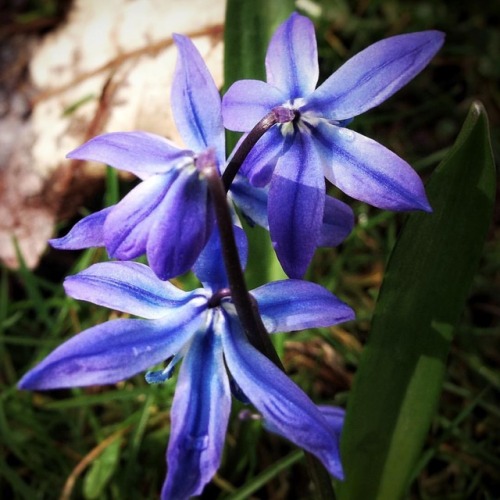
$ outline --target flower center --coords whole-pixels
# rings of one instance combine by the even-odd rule
[[[273,112],[276,118],[278,124],[282,124],[294,121],[300,116],[300,113],[296,110],[283,106],[279,106],[272,109]]]
[[[225,297],[229,297],[231,296],[231,292],[229,288],[223,288],[214,293],[208,301],[208,308],[214,308],[220,306],[220,305],[222,301]]]

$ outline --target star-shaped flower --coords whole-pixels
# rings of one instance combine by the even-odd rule
[[[267,83],[255,80],[241,80],[232,85],[223,98],[224,125],[231,130],[248,132],[272,110],[279,119],[279,123],[266,132],[249,154],[241,170],[256,187],[270,184],[268,207],[269,227],[277,254],[287,274],[293,277],[302,276],[314,252],[321,230],[325,191],[324,177],[350,196],[380,208],[393,210],[430,209],[421,180],[406,162],[378,143],[345,127],[353,118],[386,100],[422,70],[443,44],[444,35],[437,31],[427,31],[395,36],[375,43],[349,60],[316,89],[319,74],[314,27],[310,20],[293,13],[278,29],[271,40],[266,57]]]
[[[333,476],[342,477],[338,440],[342,419],[342,411],[319,408],[279,369],[249,343],[242,329],[228,290],[224,269],[219,259],[212,258],[220,253],[218,232],[214,231],[194,270],[205,287],[188,292],[182,291],[169,282],[161,281],[147,266],[133,262],[109,262],[97,264],[65,280],[65,290],[73,297],[142,317],[147,319],[116,319],[93,327],[77,335],[59,347],[23,377],[19,384],[20,389],[49,389],[115,383],[173,357],[166,369],[147,373],[146,377],[149,382],[162,382],[171,376],[175,364],[183,358],[171,412],[172,426],[167,454],[168,470],[162,493],[163,499],[184,499],[200,493],[219,467],[231,405],[230,377],[262,415],[269,429],[285,437],[318,457]],[[264,323],[270,333],[325,326],[352,319],[353,311],[320,285],[297,280],[286,280],[267,284],[252,291]],[[241,247],[245,241],[240,229],[236,235]]]
[[[174,75],[171,99],[173,113],[178,130],[188,149],[180,148],[161,136],[139,131],[110,133],[95,137],[69,154],[68,158],[98,161],[135,174],[144,180],[117,204],[87,217],[65,237],[50,241],[53,247],[61,249],[76,249],[94,246],[105,246],[110,256],[122,260],[130,260],[147,253],[149,264],[160,279],[167,279],[189,271],[212,233],[214,218],[207,186],[202,171],[207,162],[215,163],[221,170],[225,160],[225,143],[219,92],[199,52],[186,36],[173,35],[180,53]]]

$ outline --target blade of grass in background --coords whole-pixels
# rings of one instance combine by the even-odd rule
[[[225,91],[234,82],[241,79],[256,79],[265,80],[265,56],[269,41],[276,28],[294,11],[294,2],[290,0],[281,0],[270,2],[263,0],[250,1],[246,0],[228,0],[227,4],[226,13],[224,56],[224,87]],[[256,227],[250,230],[249,237],[250,242],[249,257],[246,275],[250,289],[267,282],[285,278],[285,274],[276,258],[270,240],[268,232],[260,228]],[[228,132],[227,137],[229,154],[236,143],[238,134]],[[279,355],[283,349],[277,346]]]
[[[495,192],[495,173],[490,143],[487,116],[481,103],[473,103],[456,143],[432,176],[426,188],[434,214],[414,213],[409,216],[391,255],[373,319],[371,334],[364,350],[348,405],[342,448],[346,479],[339,487],[339,500],[395,500],[404,496],[424,443],[440,394],[449,350],[455,327],[463,310],[474,272],[477,267],[491,218]]]

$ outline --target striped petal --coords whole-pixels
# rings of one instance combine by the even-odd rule
[[[49,240],[50,245],[55,249],[74,250],[93,247],[100,247],[105,245],[103,228],[107,217],[115,206],[111,206],[85,217],[74,225],[68,234],[63,237]]]
[[[175,309],[184,305],[197,296],[201,297],[196,301],[201,304],[207,300],[202,291],[186,292],[179,289],[169,282],[161,281],[148,266],[135,262],[118,262],[114,261],[95,264],[76,275],[66,278],[64,284],[65,291],[70,296],[77,299],[86,301],[112,309],[128,313],[149,319],[158,319],[171,314],[176,315]]]
[[[225,154],[224,129],[222,124],[221,103],[219,92],[211,75],[202,57],[190,39],[182,35],[175,34],[173,38],[177,46],[179,53],[174,75],[171,96],[171,103],[176,124],[181,135],[187,145],[198,153],[203,151],[209,147],[215,147],[220,165],[224,164]]]
[[[314,283],[298,280],[282,280],[269,283],[251,291],[259,306],[259,312],[266,328],[269,333],[294,331],[308,328],[325,327],[354,319],[355,315],[352,309],[323,287]]]
[[[270,186],[268,204],[268,213],[271,238],[278,258],[286,274],[293,278],[302,278],[310,262],[318,244],[323,217],[325,193],[325,185],[320,158],[310,135],[297,133],[289,139],[293,143],[280,158],[274,172]]]
[[[209,203],[209,196],[206,182],[200,179],[197,172],[182,171],[170,188],[155,212],[149,231],[146,250],[150,266],[160,279],[169,279],[186,272],[193,266],[211,234],[214,219],[212,207]]]
[[[154,134],[138,131],[132,132],[116,132],[101,135],[93,138],[67,155],[71,159],[88,160],[101,162],[119,169],[131,172],[141,177],[145,174],[149,175],[167,172],[174,167],[187,161],[192,161],[193,152],[181,149],[165,138]]]
[[[197,334],[190,345],[183,362],[179,375],[171,412],[171,424],[170,439],[167,453],[168,473],[162,492],[162,499],[186,499],[201,493],[206,483],[210,481],[220,465],[221,458],[231,405],[229,383],[225,368],[220,337],[210,329]]]
[[[303,111],[311,110],[328,119],[341,120],[352,118],[376,106],[386,100],[418,74],[429,62],[444,43],[444,33],[437,31],[425,31],[394,36],[380,41],[370,46],[350,59],[326,80],[308,99]]]
[[[125,196],[113,209],[107,217],[104,226],[104,237],[107,249],[112,257],[124,260],[133,259],[145,253],[147,240],[150,232],[151,226],[157,213],[157,208],[164,198],[166,194],[177,177],[179,170],[163,175],[156,175],[143,181]]]
[[[377,142],[353,131],[322,122],[318,126],[314,133],[317,140],[317,144],[322,147],[324,157],[328,160],[325,164],[324,174],[327,179],[351,197],[383,209],[404,211],[417,209],[427,211],[431,211],[422,181],[415,171],[403,160],[395,154]]]
[[[110,321],[88,329],[73,337],[56,349],[39,364],[22,378],[18,385],[22,389],[34,389],[41,390],[116,383],[145,370],[177,353],[204,321],[204,314],[190,305],[178,309],[176,314],[165,320],[141,320],[121,319]]]
[[[276,31],[270,42],[266,56],[266,63],[267,82],[287,94],[287,99],[293,99],[307,96],[315,89],[319,75],[317,45],[313,23],[307,18],[294,12]]]

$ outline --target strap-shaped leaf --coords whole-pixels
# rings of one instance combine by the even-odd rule
[[[269,40],[276,29],[294,10],[294,0],[279,0],[271,2],[267,0],[228,0],[226,9],[224,71],[226,89],[237,80],[244,79],[254,79],[265,80],[265,71],[264,62]]]
[[[342,451],[346,480],[339,488],[339,500],[381,500],[402,498],[408,488],[412,470],[420,453],[440,395],[449,350],[455,327],[462,312],[492,216],[495,188],[495,174],[485,110],[480,103],[474,103],[454,146],[432,176],[426,188],[430,202],[434,210],[433,214],[415,213],[408,217],[390,258],[374,316],[371,334],[365,348],[349,401],[342,446]]]

